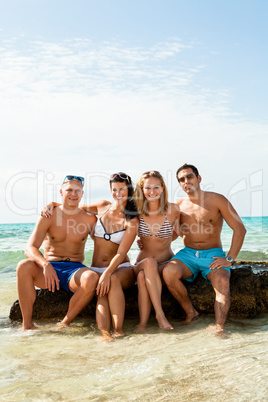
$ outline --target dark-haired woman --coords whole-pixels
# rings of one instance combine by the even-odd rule
[[[136,332],[144,332],[149,318],[152,304],[154,308],[159,327],[168,330],[174,328],[167,319],[162,308],[161,302],[162,282],[162,272],[164,267],[174,254],[171,249],[171,242],[176,238],[179,233],[179,220],[180,214],[178,206],[173,203],[169,203],[167,189],[162,176],[158,171],[148,171],[142,175],[137,184],[134,196],[139,214],[139,227],[138,231],[143,247],[139,253],[134,267],[134,271],[137,278],[140,321],[136,328]]]
[[[133,194],[134,190],[130,176],[122,172],[110,176],[110,188],[113,199],[113,203],[105,200],[89,205],[80,206],[86,211],[95,214],[99,217],[95,227],[94,238],[94,249],[91,269],[98,273],[100,277],[96,291],[98,298],[96,312],[96,318],[98,326],[104,336],[108,338],[112,319],[113,331],[113,337],[123,336],[123,326],[125,307],[125,301],[123,289],[130,287],[135,283],[135,276],[127,254],[136,236],[138,228],[138,222],[136,206],[133,200]],[[51,215],[53,207],[51,207],[59,204],[51,203],[43,210],[43,215],[48,217]]]

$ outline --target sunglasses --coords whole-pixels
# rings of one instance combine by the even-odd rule
[[[150,170],[152,171],[147,171],[142,174],[142,176],[152,174],[160,175],[161,176],[160,172],[155,170]]]
[[[188,174],[185,176],[183,176],[179,178],[178,179],[179,183],[184,183],[186,178],[189,180],[193,178],[194,178],[194,174],[192,173]]]
[[[82,185],[83,187],[84,183],[84,177],[71,175],[66,175],[65,179],[64,179],[63,183],[69,181],[77,180],[78,181],[83,184]]]
[[[130,177],[126,174],[122,172],[117,173],[113,174],[110,177],[110,181],[115,180],[120,180],[120,179],[124,181],[130,182]]]

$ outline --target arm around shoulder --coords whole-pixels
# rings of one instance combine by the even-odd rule
[[[50,218],[53,214],[53,209],[56,208],[56,207],[61,205],[60,203],[54,202],[53,201],[51,202],[45,206],[41,212],[41,216],[43,217]]]
[[[99,214],[99,210],[103,208],[108,207],[111,203],[111,202],[104,200],[102,200],[95,203],[89,204],[88,205],[86,204],[80,205],[80,208],[87,212],[97,215]]]

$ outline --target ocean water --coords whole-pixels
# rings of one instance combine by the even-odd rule
[[[93,317],[86,319],[76,319],[70,328],[64,332],[57,332],[56,327],[56,320],[37,322],[39,330],[23,333],[20,323],[11,323],[8,318],[11,305],[17,299],[16,284],[16,265],[24,256],[25,246],[34,224],[1,224],[0,229],[0,340],[0,400],[9,401],[180,401],[268,401],[268,314],[251,319],[228,319],[226,324],[227,338],[217,338],[207,331],[207,326],[213,322],[213,316],[203,316],[187,326],[183,326],[178,320],[171,321],[175,329],[171,332],[164,332],[158,329],[153,316],[150,320],[148,333],[140,335],[134,333],[133,329],[137,321],[126,318],[124,328],[127,335],[122,339],[107,343],[102,342]],[[243,247],[237,259],[245,261],[268,261],[268,216],[257,218],[242,218],[248,232]],[[226,224],[222,233],[223,248],[227,251],[230,244],[232,233]],[[90,264],[94,244],[89,240],[86,246],[86,263]],[[129,254],[133,263],[138,252],[136,244],[134,244]],[[174,252],[182,247],[182,240],[176,240],[173,245]]]

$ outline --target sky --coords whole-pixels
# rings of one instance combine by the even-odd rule
[[[162,173],[168,188],[170,201],[174,202],[181,194],[176,178],[176,169],[186,162],[197,166],[201,175],[203,190],[219,192],[228,198],[241,216],[268,216],[268,171],[267,62],[268,4],[266,0],[163,0],[11,0],[0,2],[0,131],[2,140],[0,153],[0,223],[35,222],[43,206],[51,200],[60,201],[59,188],[66,173],[85,176],[85,192],[83,202],[88,203],[101,199],[111,199],[108,180],[111,173],[122,171],[131,175],[134,185],[144,171],[155,169]]]

